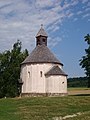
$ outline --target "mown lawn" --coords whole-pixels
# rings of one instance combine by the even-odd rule
[[[0,120],[64,120],[90,120],[90,96],[68,96],[64,97],[42,97],[24,98],[20,98],[8,99],[10,98],[4,99],[0,99]],[[71,115],[72,116],[67,116],[67,115]]]

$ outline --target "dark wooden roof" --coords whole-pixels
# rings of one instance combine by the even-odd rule
[[[49,49],[47,46],[43,45],[40,45],[36,46],[36,47],[31,53],[21,64],[25,64],[38,63],[54,63],[63,65],[54,55]]]
[[[41,36],[49,37],[47,35],[47,34],[43,28],[41,27],[39,31],[36,36],[36,37]]]
[[[45,75],[47,76],[50,75],[48,76],[53,75],[61,75],[66,76],[68,75],[64,73],[63,70],[61,70],[58,66],[53,66]]]

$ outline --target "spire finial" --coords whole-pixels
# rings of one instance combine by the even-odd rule
[[[41,24],[41,29],[43,26],[43,24]]]
[[[41,27],[39,31],[36,36],[36,37],[41,36],[48,37],[43,27],[43,24],[41,24]]]

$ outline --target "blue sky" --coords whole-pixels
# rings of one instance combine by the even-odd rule
[[[13,44],[19,39],[21,40],[23,49],[27,48],[30,52],[35,46],[35,37],[37,33],[40,28],[40,25],[43,24],[46,31],[48,35],[48,45],[49,47],[54,53],[57,57],[64,65],[64,69],[70,78],[71,77],[76,77],[85,76],[84,72],[79,65],[79,61],[84,54],[85,54],[84,49],[87,48],[87,44],[84,41],[84,36],[89,33],[90,35],[90,1],[88,0],[0,0],[0,52],[2,52],[6,50],[11,49]]]

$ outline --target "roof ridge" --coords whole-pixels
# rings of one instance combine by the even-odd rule
[[[53,66],[45,75],[62,75],[67,76],[67,74],[57,65]]]

